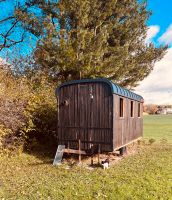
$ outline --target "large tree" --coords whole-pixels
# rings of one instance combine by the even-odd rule
[[[35,60],[40,66],[40,70],[51,78],[56,81],[64,81],[74,79],[84,78],[105,77],[114,81],[122,86],[134,87],[137,83],[145,78],[152,70],[155,62],[163,57],[167,47],[156,47],[151,43],[146,45],[145,40],[147,29],[146,23],[151,13],[146,9],[146,2],[141,2],[137,0],[55,0],[29,0],[24,6],[16,8],[15,15],[16,20],[21,22],[24,29],[37,36],[38,40],[37,47],[35,51]]]

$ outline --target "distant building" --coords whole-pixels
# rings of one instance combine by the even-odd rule
[[[168,114],[172,114],[172,108],[159,108],[157,112],[155,113],[158,114],[166,114],[164,115]]]
[[[161,109],[157,110],[156,114],[167,114],[166,111],[166,109],[162,108],[164,109]]]
[[[168,113],[165,114],[172,114],[172,108],[166,108],[166,112]]]

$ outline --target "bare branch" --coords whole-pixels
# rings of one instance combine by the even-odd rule
[[[5,34],[3,34],[1,33],[0,35],[3,39],[4,37],[4,40],[2,44],[0,44],[0,51],[5,48],[8,48],[17,44],[21,42],[23,42],[24,38],[25,32],[22,34],[21,39],[16,41],[17,40],[10,39],[9,36],[11,35],[12,29],[13,31],[19,21],[17,19],[8,30]]]
[[[1,39],[0,42],[1,42],[0,45],[0,51],[2,51],[2,49],[7,48],[8,48],[17,44],[21,42],[23,42],[24,38],[24,36],[25,30],[23,34],[21,34],[20,38],[15,40],[13,36],[14,31],[17,26],[18,26],[19,20],[15,18],[15,17],[12,13],[11,15],[4,18],[0,20],[0,24],[3,24],[4,26],[8,23],[9,24],[11,24],[9,29],[7,29],[5,33],[3,30],[0,34]],[[5,2],[7,1],[5,0],[0,0],[0,3]]]
[[[8,31],[6,32],[5,37],[7,37],[11,34],[10,33],[14,28],[14,26],[15,28],[18,22],[18,20],[16,20],[12,25]]]
[[[0,51],[5,48],[8,48],[15,45],[24,41],[24,37],[25,33],[23,33],[20,40],[17,41],[9,39],[6,39],[5,43],[2,45],[0,45]],[[10,44],[6,44],[8,40],[9,41],[12,42]]]
[[[13,17],[15,16],[11,16],[9,17],[8,17],[4,19],[0,20],[0,23],[2,23],[15,18]]]

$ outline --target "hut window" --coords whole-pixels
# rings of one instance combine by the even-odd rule
[[[123,98],[120,98],[120,109],[119,107],[120,111],[119,113],[121,118],[122,117],[124,116],[124,107],[123,109],[124,105],[124,101]]]
[[[133,117],[134,117],[134,103],[135,102],[131,101],[130,112],[130,116]]]
[[[138,117],[140,117],[140,103],[138,103]]]

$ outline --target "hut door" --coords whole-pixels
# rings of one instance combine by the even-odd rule
[[[91,93],[90,92],[92,87],[87,84],[81,84],[79,85],[78,100],[78,105],[79,123],[79,139],[81,140],[82,144],[82,148],[86,149],[90,148],[90,143],[89,145],[88,141],[91,141],[91,136],[89,133],[89,127],[91,127],[90,120],[92,117],[92,113],[91,104],[92,106],[91,95],[90,97]]]
[[[111,150],[112,132],[112,98],[110,88],[106,85],[98,83],[82,83],[67,86],[61,88],[60,93],[59,100],[60,98],[59,107],[59,118],[58,139],[60,144],[68,145],[68,142],[70,148],[78,149],[78,140],[81,139],[81,147],[84,151],[90,149],[92,144],[96,145],[101,143],[101,149],[107,151]]]

